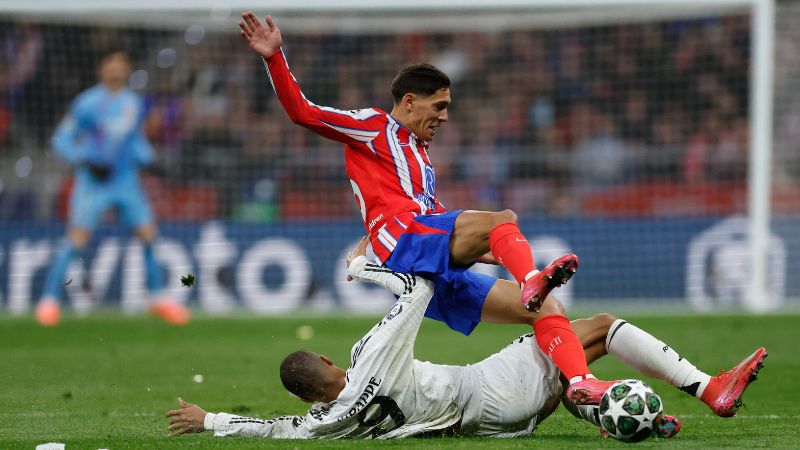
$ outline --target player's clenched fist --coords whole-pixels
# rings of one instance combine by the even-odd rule
[[[280,32],[272,19],[269,15],[265,16],[266,27],[252,11],[242,12],[242,18],[239,23],[240,33],[254,51],[266,58],[271,56],[280,50],[282,40]]]
[[[170,434],[174,436],[187,433],[198,433],[204,431],[204,420],[207,412],[195,404],[186,403],[182,398],[178,398],[180,409],[171,410],[166,413],[166,417],[170,419],[170,425],[168,428]]]

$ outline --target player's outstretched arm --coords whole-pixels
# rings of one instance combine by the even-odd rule
[[[365,144],[371,142],[386,126],[385,113],[372,109],[347,111],[317,105],[309,101],[303,94],[297,81],[291,73],[281,48],[282,40],[280,31],[270,16],[265,16],[266,26],[250,11],[243,13],[239,26],[241,35],[251,48],[264,59],[269,78],[281,104],[293,122],[309,129],[327,138],[351,145]]]
[[[241,36],[247,41],[250,47],[264,58],[268,58],[279,51],[282,43],[281,32],[268,14],[265,19],[267,25],[266,27],[252,11],[242,12],[242,18],[239,23],[240,31]]]
[[[168,411],[165,416],[171,421],[168,430],[172,436],[190,433],[199,433],[205,431],[213,431],[215,436],[235,436],[292,439],[302,439],[308,437],[309,431],[305,424],[304,418],[299,416],[284,416],[273,419],[266,420],[223,413],[210,413],[204,410],[197,405],[188,403],[178,397],[179,409]]]

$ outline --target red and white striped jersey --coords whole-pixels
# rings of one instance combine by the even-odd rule
[[[383,261],[387,260],[396,245],[397,239],[416,215],[446,212],[445,207],[435,198],[435,173],[427,153],[428,143],[418,139],[416,135],[385,112],[376,108],[345,111],[316,105],[305,98],[296,80],[290,71],[284,53],[280,51],[265,60],[268,74],[273,87],[281,103],[293,122],[310,129],[327,138],[344,143],[346,168],[367,231],[371,239],[375,253]]]

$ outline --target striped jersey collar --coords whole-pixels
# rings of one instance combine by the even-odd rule
[[[420,140],[413,131],[412,131],[393,117],[388,113],[386,113],[386,116],[389,120],[391,122],[398,125],[401,129],[406,130],[409,134],[409,139],[412,139],[419,143],[427,150],[430,144],[426,141]]]

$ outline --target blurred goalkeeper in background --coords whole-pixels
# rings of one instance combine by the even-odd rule
[[[58,127],[52,140],[55,152],[74,167],[75,180],[70,200],[68,236],[58,250],[48,272],[41,299],[35,310],[36,320],[43,326],[55,326],[60,320],[59,296],[62,290],[65,274],[72,258],[81,255],[98,223],[109,208],[115,207],[121,219],[141,241],[144,247],[144,260],[148,290],[151,296],[151,311],[171,324],[184,324],[190,320],[190,312],[187,307],[163,297],[164,283],[162,269],[155,258],[153,244],[156,234],[153,212],[140,184],[139,168],[153,162],[153,151],[142,130],[146,112],[142,99],[127,87],[132,65],[128,56],[123,50],[106,53],[98,65],[99,84],[84,91],[72,103],[68,113]]]

